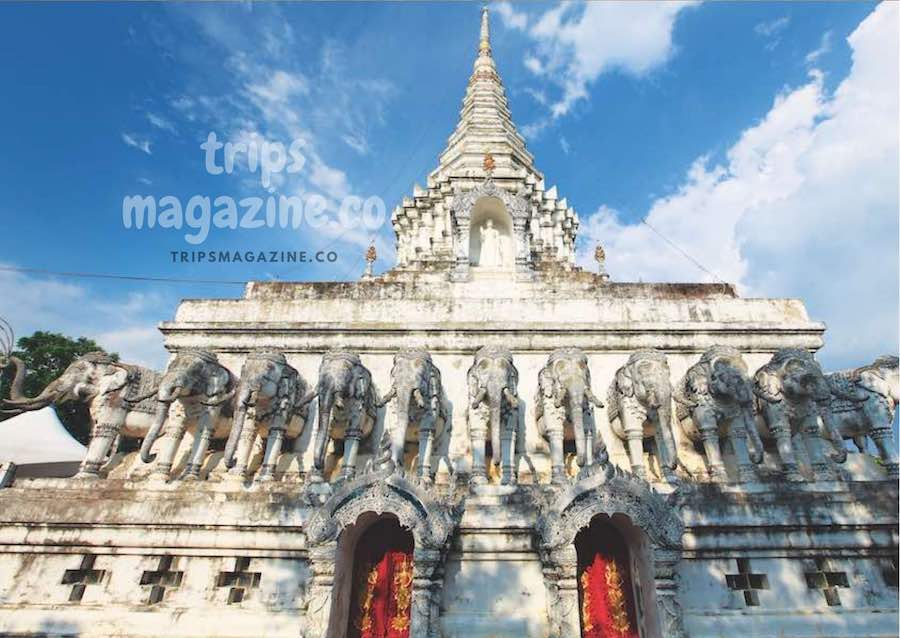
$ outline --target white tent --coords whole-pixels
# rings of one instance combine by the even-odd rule
[[[0,462],[13,462],[17,465],[16,476],[70,476],[76,472],[78,465],[85,455],[86,448],[73,438],[63,426],[52,407],[21,414],[0,423]]]

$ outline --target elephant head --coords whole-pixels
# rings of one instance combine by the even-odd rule
[[[639,475],[646,475],[643,458],[642,439],[646,436],[653,437],[659,462],[664,473],[671,474],[678,465],[677,452],[671,426],[671,410],[672,392],[669,367],[664,353],[653,350],[642,350],[632,354],[624,366],[617,371],[610,389],[611,399],[609,409],[610,424],[620,437],[627,439],[632,470]],[[617,430],[614,424],[617,417],[620,423]]]
[[[341,350],[332,350],[324,354],[320,367],[317,387],[318,405],[318,428],[315,439],[314,458],[314,480],[320,480],[324,467],[326,450],[329,437],[345,439],[345,454],[343,471],[345,478],[351,476],[355,470],[355,457],[359,441],[370,433],[377,414],[377,402],[370,372],[365,367],[357,354]]]
[[[236,393],[233,423],[225,449],[224,460],[226,467],[231,468],[235,463],[235,452],[244,428],[248,409],[254,407],[257,421],[270,421],[276,418],[288,422],[295,412],[305,417],[303,412],[310,397],[306,398],[306,386],[296,369],[289,365],[284,355],[276,351],[258,351],[249,354],[242,367]]]
[[[891,403],[891,407],[895,407],[900,401],[900,359],[895,355],[885,355],[877,358],[872,364],[855,370],[853,376],[856,383],[860,388],[880,396]]]
[[[157,405],[153,422],[141,446],[141,459],[146,463],[152,462],[155,457],[151,452],[152,447],[162,430],[172,403],[177,400],[197,402],[207,408],[216,408],[230,399],[234,393],[234,379],[229,370],[220,364],[215,354],[206,351],[190,349],[178,352],[168,365],[160,381],[156,395]]]
[[[399,467],[402,463],[405,444],[409,438],[410,425],[414,424],[418,425],[419,447],[419,474],[425,479],[430,473],[430,463],[431,447],[438,421],[443,419],[442,385],[440,372],[427,351],[419,349],[404,349],[395,354],[391,372],[392,386],[389,392],[378,404],[383,405],[392,399],[396,399],[397,422],[392,434],[392,461]]]
[[[585,413],[589,412],[591,403],[603,408],[603,403],[595,396],[591,388],[591,379],[587,356],[578,348],[562,348],[551,353],[546,364],[538,374],[538,395],[535,402],[536,419],[542,434],[550,440],[554,474],[558,474],[562,464],[562,438],[575,441],[578,466],[583,467],[592,464],[594,430],[585,423]],[[564,419],[562,423],[545,423],[554,418],[549,415],[550,410]]]
[[[4,402],[9,408],[8,412],[17,413],[41,409],[55,403],[74,401],[89,403],[100,396],[121,390],[138,376],[139,368],[116,361],[105,352],[90,352],[73,361],[61,375],[46,386],[38,396],[28,397],[21,393],[22,382],[14,379],[11,389],[11,398]],[[24,365],[15,357],[10,357],[11,362],[17,367],[16,376],[21,377],[25,374]]]

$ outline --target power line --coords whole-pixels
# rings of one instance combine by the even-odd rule
[[[91,278],[166,283],[203,284],[246,285],[247,281],[225,280],[212,280],[181,278],[155,277],[101,273],[74,272],[68,271],[56,271],[44,269],[22,267],[0,266],[0,271],[15,272],[27,274],[33,274],[79,278]]]
[[[656,229],[646,221],[646,217],[640,221],[664,241],[671,247],[696,266],[697,268],[706,273],[719,283],[727,286],[727,282],[725,281],[716,274],[707,268],[701,263]]]

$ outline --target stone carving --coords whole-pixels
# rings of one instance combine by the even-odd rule
[[[361,441],[371,433],[376,417],[377,401],[370,373],[357,354],[340,350],[325,352],[320,366],[317,390],[318,402],[318,424],[314,444],[314,466],[310,474],[310,481],[321,483],[324,479],[325,458],[329,437],[344,440],[344,451],[341,480],[354,476],[358,449]]]
[[[516,483],[515,466],[518,425],[518,398],[517,394],[518,372],[513,363],[512,354],[503,347],[485,346],[478,350],[468,373],[469,404],[467,408],[467,422],[472,448],[472,482],[477,485],[485,483],[487,478],[486,455],[485,443],[489,432],[492,449],[491,466],[501,466],[501,482],[504,486]]]
[[[224,460],[226,467],[231,468],[234,476],[245,478],[247,473],[253,438],[256,433],[267,443],[257,481],[273,481],[274,472],[285,436],[296,437],[302,433],[308,414],[308,403],[315,397],[314,393],[307,393],[307,385],[296,370],[290,366],[282,353],[271,351],[252,352],[243,364],[236,394],[233,424],[225,449]],[[242,438],[248,414],[253,424],[249,437]]]
[[[672,395],[676,402],[676,418],[691,441],[703,445],[707,470],[710,479],[715,482],[729,481],[720,451],[720,439],[729,439],[737,461],[738,478],[742,482],[756,481],[754,465],[762,462],[762,444],[757,430],[753,389],[744,360],[736,349],[724,346],[715,346],[706,351],[697,363],[690,367]]]
[[[493,220],[489,219],[479,228],[481,241],[478,265],[488,267],[498,267],[504,265],[504,259],[502,241],[499,231],[493,227]]]
[[[768,430],[762,432],[764,439],[774,440],[785,478],[790,481],[804,481],[794,451],[792,437],[796,435],[804,443],[815,480],[832,480],[837,477],[829,464],[826,449],[827,443],[823,437],[822,426],[829,428],[830,440],[839,443],[834,446],[830,459],[841,464],[846,460],[847,453],[842,444],[840,434],[835,431],[830,414],[827,409],[831,399],[831,389],[819,365],[808,351],[795,349],[782,349],[775,353],[770,361],[756,372],[754,379],[754,391],[757,396],[758,407]]]
[[[397,419],[392,430],[391,456],[396,467],[403,468],[404,450],[406,442],[418,442],[418,462],[416,470],[417,477],[426,482],[432,482],[431,460],[436,439],[442,434],[447,422],[443,401],[443,391],[440,372],[433,362],[429,353],[419,349],[405,349],[395,354],[391,372],[392,388],[379,403],[383,405],[395,399]]]
[[[535,399],[535,417],[538,430],[549,442],[551,458],[551,481],[556,484],[566,482],[563,449],[564,440],[575,441],[578,466],[588,468],[596,462],[602,465],[609,461],[604,442],[596,435],[591,406],[604,407],[603,403],[595,396],[591,388],[591,378],[586,355],[577,348],[564,348],[553,351],[538,376],[538,387]],[[596,459],[594,453],[595,445],[597,449]]]
[[[396,517],[400,525],[410,530],[414,538],[413,567],[413,586],[411,606],[410,636],[439,636],[438,619],[440,591],[443,585],[443,571],[440,567],[445,559],[451,534],[458,525],[464,509],[464,496],[453,491],[445,494],[437,494],[432,487],[416,484],[395,472],[392,463],[345,482],[312,514],[306,529],[313,582],[310,591],[305,636],[316,638],[326,635],[331,613],[337,544],[342,530],[356,523],[364,513],[390,514]]]
[[[143,438],[150,432],[154,420],[156,392],[162,376],[153,370],[115,361],[104,352],[92,352],[79,357],[58,378],[53,381],[36,397],[26,397],[22,391],[26,371],[23,361],[8,353],[0,356],[0,370],[11,364],[16,369],[10,390],[10,399],[5,401],[7,412],[18,413],[40,409],[52,405],[74,400],[87,404],[94,425],[87,451],[76,478],[97,478],[102,466],[116,451],[121,436]]]
[[[892,427],[900,397],[900,372],[897,355],[886,355],[878,358],[871,364],[848,371],[831,373],[826,375],[832,394],[828,409],[835,428],[830,433],[837,432],[841,438],[831,442],[836,446],[842,446],[845,439],[853,440],[859,452],[866,452],[866,439],[871,438],[890,478],[898,478],[898,457],[894,447]]]
[[[231,400],[234,394],[235,379],[229,370],[220,364],[215,354],[200,350],[185,350],[177,353],[169,363],[155,394],[156,408],[153,422],[142,444],[140,454],[143,462],[149,463],[157,459],[151,474],[157,478],[168,479],[178,448],[187,429],[195,431],[193,447],[182,478],[197,479],[211,438],[225,438],[231,427]],[[165,426],[165,430],[158,459],[150,451]],[[169,420],[170,409],[176,401],[183,407],[183,415]]]
[[[633,525],[641,529],[646,536],[653,573],[656,601],[662,636],[679,638],[684,636],[681,609],[677,602],[677,584],[675,568],[681,554],[684,526],[674,507],[653,490],[646,481],[611,465],[604,472],[591,474],[562,490],[531,491],[540,512],[535,528],[539,541],[539,548],[548,594],[548,612],[552,636],[580,637],[578,622],[577,560],[574,542],[579,530],[589,526],[592,519],[599,515],[611,516],[618,514],[627,516]]]
[[[608,409],[610,426],[614,434],[627,443],[632,472],[640,478],[648,478],[643,455],[643,442],[645,438],[651,439],[654,452],[664,477],[670,481],[677,481],[674,471],[678,464],[677,452],[672,431],[671,414],[672,393],[668,363],[664,354],[654,350],[642,350],[632,354],[625,365],[618,370],[610,387],[608,397]]]

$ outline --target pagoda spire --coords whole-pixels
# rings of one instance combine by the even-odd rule
[[[463,101],[459,121],[444,150],[439,157],[439,166],[431,175],[438,180],[453,177],[487,176],[484,169],[484,157],[489,154],[493,159],[493,174],[495,178],[524,176],[523,172],[532,174],[538,179],[542,178],[533,166],[533,158],[526,148],[524,140],[513,123],[505,91],[492,54],[490,34],[489,11],[485,5],[481,10],[478,52]]]

